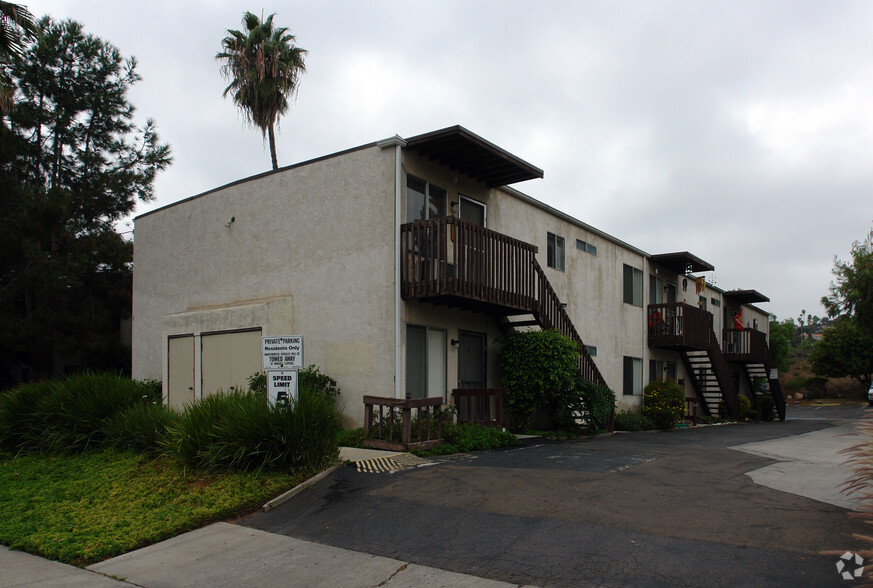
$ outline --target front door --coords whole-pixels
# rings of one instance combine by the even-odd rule
[[[486,367],[486,334],[459,330],[458,378],[458,388],[487,388]]]

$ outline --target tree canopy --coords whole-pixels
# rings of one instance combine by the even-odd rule
[[[853,242],[850,260],[844,261],[835,258],[833,272],[835,278],[829,288],[830,294],[821,299],[830,317],[835,318],[831,326],[823,331],[823,338],[815,346],[812,357],[812,368],[817,375],[832,377],[852,376],[869,383],[873,369],[873,230],[864,240]]]
[[[861,328],[853,317],[843,316],[833,322],[832,326],[823,332],[822,339],[815,344],[810,357],[812,370],[816,375],[824,377],[853,377],[865,383],[869,383],[873,374],[873,338],[868,331]]]
[[[137,201],[152,200],[155,175],[171,163],[170,146],[160,143],[153,120],[137,128],[127,92],[139,79],[134,58],[124,58],[112,44],[84,32],[80,23],[43,18],[38,21],[38,38],[25,49],[22,59],[10,66],[15,105],[0,125],[0,186],[5,196],[0,217],[0,386],[23,378],[53,375],[70,368],[124,368],[129,361],[120,347],[120,324],[130,313],[132,245],[115,232],[114,223],[133,212]]]
[[[10,2],[0,1],[0,67],[4,68],[0,74],[0,114],[8,111],[12,103],[12,89],[7,66],[22,56],[27,39],[36,33],[36,27],[32,15],[25,7]]]
[[[278,169],[274,129],[280,116],[286,113],[290,101],[297,92],[300,76],[305,70],[305,57],[307,51],[295,45],[296,37],[288,32],[286,27],[273,28],[274,13],[262,21],[254,14],[246,12],[243,18],[246,31],[227,29],[228,34],[222,41],[223,50],[216,55],[216,59],[223,62],[221,72],[230,82],[224,92],[224,96],[231,94],[234,103],[242,113],[246,122],[260,129],[265,138],[269,140],[272,168]]]
[[[851,261],[842,261],[835,257],[833,272],[835,279],[830,285],[830,295],[822,298],[822,303],[831,317],[836,317],[841,315],[854,316],[864,328],[873,332],[873,229],[863,241],[855,241],[852,246],[851,253]]]

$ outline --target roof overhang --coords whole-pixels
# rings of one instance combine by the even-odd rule
[[[750,290],[733,290],[724,292],[723,297],[739,304],[749,304],[767,302],[771,301],[768,297],[757,291],[749,289]]]
[[[415,152],[485,184],[489,187],[503,186],[522,181],[544,177],[542,170],[515,156],[460,126],[454,126],[406,139],[406,149],[411,152]]]
[[[662,266],[681,275],[714,270],[713,265],[686,251],[673,253],[653,255],[649,256],[649,261]]]

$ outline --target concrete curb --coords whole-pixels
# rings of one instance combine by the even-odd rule
[[[341,463],[331,467],[308,479],[289,490],[269,501],[262,506],[262,511],[267,512],[278,506],[308,488],[314,485],[341,467],[345,467],[346,463]]]

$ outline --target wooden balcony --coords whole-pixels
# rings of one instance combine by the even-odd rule
[[[697,350],[705,350],[711,347],[713,332],[713,314],[688,304],[678,303],[649,304],[647,311],[648,339],[648,346],[682,351]]]
[[[508,315],[534,312],[536,298],[536,276],[533,264],[538,247],[451,216],[401,225],[401,296],[405,299],[419,299],[443,303],[451,306],[474,307],[499,315]]]
[[[768,347],[765,333],[750,329],[741,330],[735,329],[724,329],[723,334],[722,350],[726,360],[730,362],[747,363],[767,363],[769,358]]]
[[[543,329],[555,329],[577,342],[580,347],[579,369],[583,378],[601,384],[605,382],[561,302],[536,259],[537,247],[497,232],[450,216],[401,225],[401,296],[405,299],[416,299],[459,308],[480,311],[496,316],[531,314]]]

